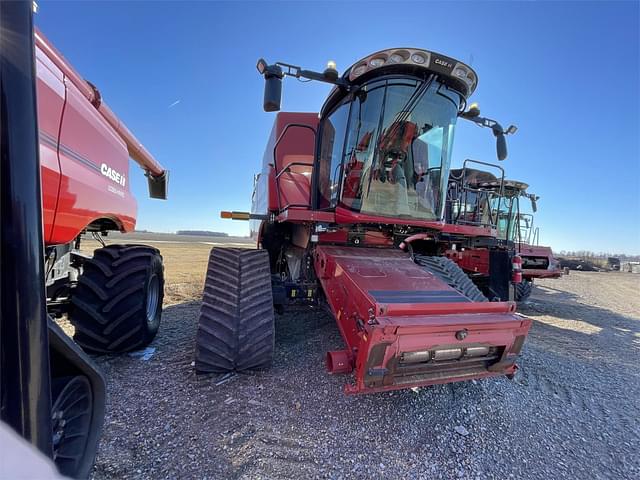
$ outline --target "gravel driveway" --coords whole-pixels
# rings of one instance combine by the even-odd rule
[[[325,314],[305,310],[293,311],[277,318],[277,349],[274,368],[266,372],[234,377],[219,385],[217,376],[195,376],[192,364],[199,303],[193,302],[166,307],[159,335],[152,345],[156,353],[147,361],[129,356],[96,358],[109,381],[109,401],[104,433],[94,472],[95,479],[112,478],[461,478],[640,478],[640,298],[640,275],[573,272],[563,279],[540,281],[529,304],[520,310],[535,320],[515,380],[491,379],[364,396],[345,396],[341,388],[350,378],[325,374],[323,363],[324,352],[341,347],[341,340],[333,320]]]

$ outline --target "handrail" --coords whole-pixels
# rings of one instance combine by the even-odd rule
[[[489,210],[489,227],[496,226],[496,228],[499,219],[500,205],[504,191],[504,183],[505,173],[503,168],[499,165],[471,159],[465,159],[463,163],[463,169],[461,177],[462,187],[464,198],[463,204],[466,210],[468,192],[472,191],[478,193],[485,193],[486,195],[487,206]],[[495,210],[495,218],[491,207],[490,198],[491,189],[474,189],[467,186],[465,181],[468,163],[472,163],[486,166],[498,169],[501,173],[500,182],[500,186],[498,196],[498,204]],[[460,224],[488,226],[481,221],[475,222],[461,219]],[[478,211],[480,203],[475,207]],[[460,215],[460,212],[456,219],[457,223]]]

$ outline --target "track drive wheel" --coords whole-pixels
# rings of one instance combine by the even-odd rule
[[[75,328],[74,340],[86,351],[96,353],[126,352],[144,347],[152,341],[158,331],[161,319],[164,290],[164,277],[162,256],[157,248],[141,245],[109,245],[95,250],[93,258],[85,261],[82,274],[72,294],[72,307],[69,317]]]
[[[416,263],[420,265],[432,273],[465,296],[471,300],[477,302],[486,302],[488,300],[482,293],[469,277],[455,262],[448,258],[444,257],[434,256],[416,255],[414,259]]]
[[[260,250],[215,247],[210,254],[196,341],[195,367],[198,372],[209,373],[220,373],[268,368],[272,362],[275,336],[274,327],[274,312],[268,251]]]
[[[524,302],[528,300],[532,292],[533,282],[530,280],[523,279],[521,283],[515,284],[515,298],[516,302]]]

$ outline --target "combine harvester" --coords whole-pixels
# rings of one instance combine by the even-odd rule
[[[279,111],[282,80],[286,75],[335,85],[319,113],[277,113],[260,174],[256,178],[251,212],[222,212],[223,218],[251,220],[251,230],[259,249],[216,248],[211,251],[196,343],[196,371],[219,373],[269,367],[274,350],[274,312],[294,303],[324,306],[333,314],[346,345],[343,350],[327,352],[326,362],[329,373],[355,373],[354,383],[344,386],[347,393],[369,393],[501,375],[511,377],[532,321],[516,313],[512,285],[520,280],[518,258],[496,238],[496,228],[445,223],[445,209],[454,129],[458,117],[491,129],[497,140],[498,159],[506,158],[505,134],[516,132],[514,126],[505,130],[495,121],[481,117],[477,107],[466,108],[467,100],[477,86],[477,76],[469,66],[451,58],[422,49],[389,49],[372,54],[354,64],[340,77],[332,61],[322,74],[284,63],[270,65],[261,59],[256,66],[265,79],[264,110]],[[461,268],[445,253],[472,246],[486,250],[489,301]]]
[[[515,300],[519,302],[526,301],[532,292],[533,283],[535,278],[560,278],[562,274],[559,261],[554,258],[551,247],[539,245],[539,227],[534,227],[534,215],[537,211],[537,201],[541,198],[527,192],[528,184],[518,181],[506,180],[500,185],[496,182],[483,183],[483,188],[494,189],[494,197],[493,202],[498,214],[497,226],[499,239],[508,240],[522,261],[522,274],[523,280],[515,288]],[[524,198],[530,202],[530,210],[519,201]]]
[[[148,178],[151,197],[166,198],[167,174],[102,100],[97,88],[83,79],[40,32],[33,32],[32,2],[0,2],[2,132],[2,315],[0,319],[0,365],[1,419],[55,462],[62,475],[76,478],[87,477],[91,470],[104,417],[106,395],[104,379],[88,356],[52,321],[52,316],[68,315],[75,328],[75,341],[89,352],[121,352],[145,346],[156,335],[161,317],[164,279],[162,258],[155,248],[138,245],[111,245],[98,248],[90,258],[78,251],[82,235],[88,233],[100,241],[100,234],[110,231],[132,232],[136,219],[136,203],[129,190],[129,156],[141,166]]]

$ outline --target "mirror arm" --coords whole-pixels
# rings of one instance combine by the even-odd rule
[[[336,85],[348,89],[350,84],[342,78],[332,78],[324,73],[301,69],[301,67],[280,62],[276,62],[275,66],[279,67],[281,72],[282,76],[289,76],[297,78],[303,78],[305,79],[319,81]]]
[[[464,112],[459,115],[462,118],[475,123],[480,126],[483,127],[491,128],[495,136],[502,134],[508,134],[497,121],[485,117],[475,116],[467,116]]]

